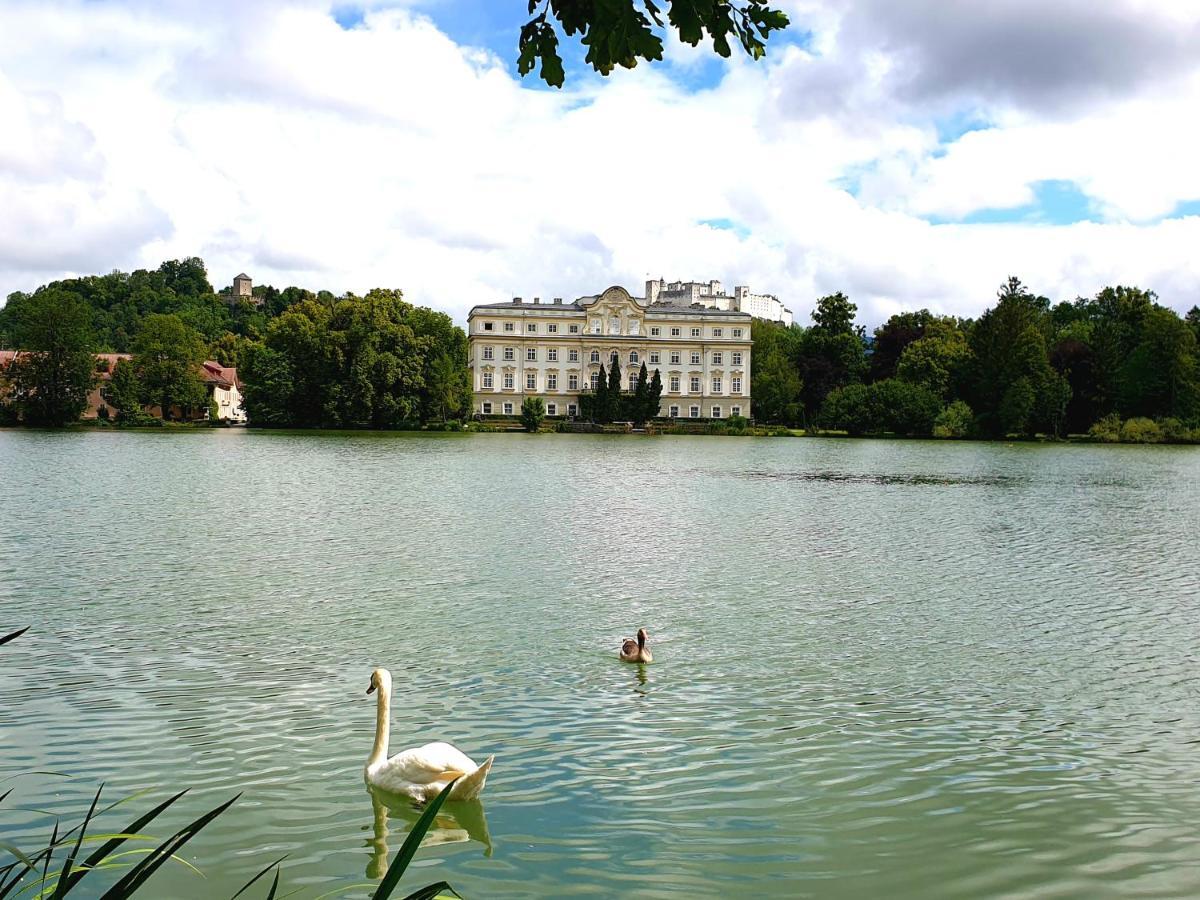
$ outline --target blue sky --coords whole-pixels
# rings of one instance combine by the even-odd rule
[[[412,0],[332,5],[322,0],[92,0],[7,0],[0,16],[0,295],[70,274],[137,268],[184,255],[203,256],[217,284],[244,270],[260,281],[348,290],[401,286],[413,300],[463,316],[470,305],[515,296],[579,296],[618,282],[638,292],[645,277],[725,281],[780,295],[803,321],[818,296],[844,290],[869,326],[904,308],[976,315],[1010,274],[1056,300],[1094,293],[1108,283],[1141,284],[1180,310],[1200,301],[1200,123],[1200,9],[1170,1],[1005,0],[983,6],[914,0],[777,0],[794,22],[757,64],[737,53],[728,61],[668,39],[664,62],[600,77],[584,66],[579,44],[564,38],[568,85],[560,92],[514,72],[522,0]]]

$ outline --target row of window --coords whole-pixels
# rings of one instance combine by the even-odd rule
[[[589,325],[589,334],[599,335],[604,333],[602,319],[593,317]],[[620,318],[610,318],[608,334],[622,334]],[[627,334],[635,336],[640,334],[640,321],[636,319],[629,319]],[[710,337],[719,339],[725,337],[725,327],[710,328]],[[540,332],[537,322],[526,322],[525,327],[526,334],[536,334]],[[546,334],[559,334],[559,323],[546,323]],[[703,327],[695,326],[689,329],[691,338],[702,338]],[[670,337],[683,337],[683,329],[678,325],[669,328]],[[730,338],[741,339],[744,333],[744,328],[730,328]],[[493,332],[497,330],[494,322],[484,321],[481,328],[485,332]],[[503,323],[503,331],[507,333],[516,332],[515,322],[507,321]],[[660,337],[662,333],[662,326],[651,326],[649,330],[651,337]],[[580,324],[568,324],[568,334],[580,334]]]
[[[546,362],[559,362],[559,348],[546,348]],[[724,365],[724,351],[711,351],[711,365]],[[482,346],[482,360],[487,361],[495,359],[495,348],[491,346]],[[730,364],[734,366],[743,365],[743,351],[730,352]],[[661,351],[649,351],[647,362],[651,365],[661,365]],[[538,347],[527,347],[525,354],[525,360],[533,362],[538,361]],[[503,357],[504,361],[515,361],[516,348],[511,347],[503,347]],[[670,351],[668,355],[670,364],[675,365],[681,364],[682,351]],[[629,352],[628,361],[629,365],[638,365],[642,360],[637,350]],[[579,349],[567,349],[567,362],[579,362]],[[689,355],[691,365],[701,365],[701,351],[691,351]],[[594,364],[601,363],[600,351],[594,350],[590,354],[590,362]],[[609,358],[609,363],[619,360],[619,354],[613,351]]]
[[[559,405],[553,402],[548,402],[545,407],[547,415],[556,417],[559,413]],[[495,404],[490,401],[484,401],[481,405],[482,414],[489,415],[494,414]],[[511,416],[514,412],[514,403],[505,401],[501,406],[502,414]],[[691,405],[689,409],[689,418],[700,418],[701,410],[700,405]],[[723,410],[721,406],[715,404],[711,409],[711,418],[723,418]],[[579,414],[577,404],[566,404],[566,415],[574,417]],[[669,417],[674,418],[680,418],[680,407],[672,404],[669,408]],[[740,416],[742,412],[742,407],[734,405],[730,409],[731,416]]]
[[[492,372],[483,372],[481,379],[482,390],[494,390],[495,380]],[[546,391],[558,391],[558,374],[549,372],[545,377]],[[537,391],[537,372],[527,372],[525,376],[525,388],[529,391]],[[512,390],[515,386],[515,379],[513,373],[503,373],[502,384],[504,390]],[[681,381],[680,376],[670,376],[667,390],[671,393],[679,393]],[[737,395],[742,393],[742,377],[732,377],[730,381],[731,394]],[[723,378],[714,376],[711,381],[711,394],[721,394],[723,389]],[[567,380],[567,390],[573,392],[579,389],[579,375],[570,373]],[[689,379],[689,392],[693,394],[701,393],[701,378],[694,376]],[[598,390],[600,373],[595,372],[590,375],[590,386],[593,391]],[[630,373],[628,380],[628,389],[635,390],[637,383],[638,373]]]

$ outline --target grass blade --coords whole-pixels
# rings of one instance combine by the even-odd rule
[[[265,900],[275,900],[279,885],[280,871],[276,869],[273,883]]]
[[[427,886],[416,891],[402,899],[405,900],[433,900],[438,897],[445,891],[449,891],[452,896],[457,897],[459,896],[447,882],[441,881]]]
[[[52,896],[52,900],[61,900],[65,895],[71,884],[70,877],[89,825],[93,819],[104,785],[101,783],[80,826],[74,846],[70,852],[59,874],[55,890]]]
[[[387,900],[395,889],[429,829],[432,825],[438,812],[448,797],[451,789],[458,779],[454,778],[433,800],[419,818],[382,879],[379,886],[372,896],[372,900]]]
[[[261,878],[267,874],[271,869],[276,867],[288,857],[286,855],[265,867],[233,895],[230,900],[235,900],[246,891]]]
[[[122,833],[112,836],[91,854],[87,858],[81,865],[80,870],[74,872],[64,891],[69,891],[91,870],[96,868],[100,862],[112,854],[114,850],[132,836],[141,834],[142,828],[181,798],[186,793],[186,789],[172,796],[127,826]],[[118,801],[107,808],[111,809],[122,801]]]
[[[5,644],[15,639],[28,631],[30,626],[27,626],[19,630],[0,637],[0,645]]]
[[[161,844],[124,876],[103,895],[101,900],[123,900],[135,892],[160,867],[193,837],[233,804],[242,795],[239,794],[201,816]]]

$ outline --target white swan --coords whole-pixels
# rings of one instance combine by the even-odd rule
[[[421,803],[434,799],[452,779],[459,778],[448,799],[455,800],[471,800],[478,797],[483,788],[494,758],[490,755],[480,766],[451,744],[437,742],[400,752],[389,759],[387,755],[390,725],[391,675],[386,669],[378,668],[373,671],[367,693],[378,691],[376,733],[374,745],[364,769],[364,777],[367,783],[388,792],[405,795]]]

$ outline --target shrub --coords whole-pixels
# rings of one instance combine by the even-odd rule
[[[1169,417],[1159,421],[1158,424],[1161,431],[1163,441],[1169,443],[1189,443],[1196,440],[1196,433],[1179,419]]]
[[[1120,430],[1120,440],[1124,443],[1161,443],[1163,439],[1162,431],[1157,423],[1150,419],[1142,417],[1137,417],[1125,421]]]
[[[1091,438],[1097,441],[1111,443],[1115,443],[1121,441],[1121,421],[1119,415],[1114,413],[1106,416],[1095,423],[1090,427],[1088,433]]]
[[[963,400],[956,400],[949,404],[939,413],[934,421],[932,436],[939,438],[965,438],[971,436],[974,426],[974,416],[970,407]]]
[[[876,408],[874,394],[866,385],[852,384],[832,391],[826,398],[820,412],[820,422],[825,428],[843,430],[853,436],[858,436],[874,430],[878,430],[881,416]]]
[[[545,405],[540,397],[526,397],[522,404],[521,413],[521,422],[527,432],[533,433],[538,431],[545,416]]]
[[[880,381],[869,387],[873,397],[873,408],[881,418],[877,425],[896,434],[907,435],[928,436],[931,432],[941,404],[939,398],[930,390],[924,386],[893,378]]]

